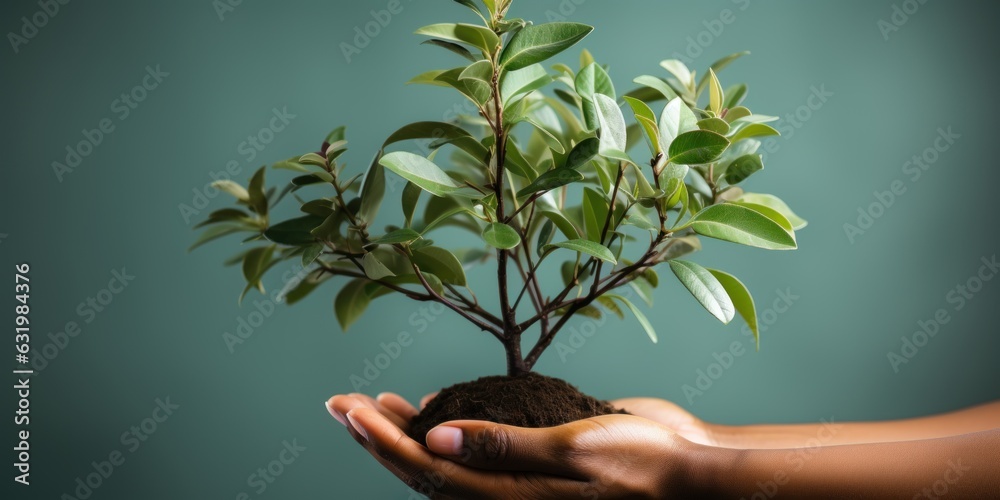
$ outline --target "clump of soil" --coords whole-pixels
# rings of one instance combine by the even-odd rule
[[[609,403],[584,394],[563,380],[531,372],[521,376],[488,376],[469,382],[460,383],[444,389],[411,421],[410,436],[421,444],[425,444],[425,437],[428,431],[442,423],[453,420],[485,420],[513,426],[536,428],[556,426],[574,421],[607,414],[627,414],[624,410],[617,409]]]

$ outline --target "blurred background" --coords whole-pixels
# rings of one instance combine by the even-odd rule
[[[420,44],[413,30],[435,22],[474,22],[469,11],[448,0],[99,2],[15,1],[0,6],[8,46],[0,50],[4,120],[0,234],[0,263],[11,280],[15,263],[30,262],[33,365],[30,489],[7,481],[7,498],[96,498],[409,498],[410,492],[359,448],[319,404],[333,394],[355,391],[352,375],[365,393],[395,391],[412,400],[446,385],[504,371],[502,350],[495,340],[466,326],[459,318],[398,297],[382,298],[346,335],[339,330],[331,306],[336,287],[325,287],[291,309],[257,293],[236,305],[243,282],[239,269],[220,266],[240,245],[230,240],[187,254],[197,221],[229,201],[196,194],[228,168],[244,183],[258,166],[316,149],[329,129],[348,124],[348,162],[360,171],[389,132],[410,121],[448,119],[462,102],[455,92],[403,83],[420,72],[457,65],[453,55]],[[655,308],[644,308],[661,335],[653,346],[634,320],[574,321],[536,368],[604,399],[638,395],[672,399],[706,420],[728,424],[899,418],[955,409],[1000,397],[996,308],[1000,287],[988,265],[998,251],[995,151],[998,107],[993,64],[1000,52],[994,27],[996,3],[870,0],[812,2],[741,0],[700,1],[518,0],[510,15],[540,22],[568,20],[598,27],[582,44],[557,58],[574,66],[581,46],[607,65],[621,94],[639,74],[665,75],[658,61],[681,57],[701,72],[717,58],[743,49],[754,53],[722,72],[723,83],[749,83],[749,108],[780,117],[784,136],[766,152],[766,170],[749,181],[748,189],[778,194],[809,222],[794,253],[768,252],[711,241],[691,260],[738,275],[754,292],[762,325],[760,352],[737,320],[725,327],[708,315],[671,276],[657,291]],[[386,368],[364,371],[402,331],[415,339]],[[490,272],[483,268],[469,275],[481,296],[494,296]],[[120,458],[108,478],[93,479],[114,452]],[[15,447],[11,417],[5,417],[4,447]],[[281,287],[281,268],[268,277],[269,293]],[[225,337],[240,331],[242,343],[226,345]],[[18,403],[8,388],[6,413]]]

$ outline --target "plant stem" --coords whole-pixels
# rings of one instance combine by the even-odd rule
[[[516,320],[516,313],[510,302],[507,271],[509,254],[509,250],[499,249],[497,255],[498,267],[497,271],[498,281],[498,289],[503,327],[502,340],[507,356],[508,375],[515,376],[527,372],[520,346],[521,331]],[[503,121],[503,107],[500,88],[499,46],[493,58],[494,69],[491,86],[494,109],[493,127],[495,142],[495,184],[494,189],[497,202],[496,220],[505,222],[505,199],[504,192],[506,149],[507,139]]]

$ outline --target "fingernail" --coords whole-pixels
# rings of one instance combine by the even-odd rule
[[[460,455],[463,445],[463,431],[458,428],[446,426],[438,426],[428,432],[426,439],[427,445],[430,450],[438,454],[455,456]]]
[[[353,411],[347,414],[347,418],[354,429],[357,432],[367,441],[369,440],[367,433],[363,426],[361,426],[357,420],[352,416]]]
[[[324,402],[324,405],[330,414],[332,416],[340,423],[345,426],[347,425],[347,422],[343,415],[342,415],[331,406],[328,402]]]

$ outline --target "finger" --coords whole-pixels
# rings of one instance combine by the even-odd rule
[[[565,454],[570,451],[564,433],[566,428],[556,427],[537,429],[516,427],[481,421],[452,421],[438,426],[428,432],[426,439],[428,448],[433,452],[478,469],[539,472],[583,479],[580,475],[569,466]]]
[[[350,423],[363,439],[363,444],[372,456],[411,488],[432,498],[439,498],[452,495],[462,497],[472,494],[470,487],[475,483],[464,476],[468,472],[458,465],[430,454],[425,448],[411,439],[381,416],[364,407],[358,407],[347,414]]]
[[[430,401],[436,397],[439,393],[438,392],[435,392],[428,394],[423,397],[420,402],[420,409],[423,410]]]
[[[349,421],[363,430],[368,442],[366,449],[381,463],[412,488],[432,498],[466,498],[489,499],[512,498],[560,499],[579,497],[588,483],[534,473],[516,474],[475,470],[435,456],[370,409],[360,408],[347,413]]]
[[[396,425],[405,431],[409,430],[409,419],[404,418],[395,412],[387,408],[375,399],[367,395],[360,393],[352,393],[348,395],[354,397],[363,403],[367,407],[377,411],[389,419]]]
[[[380,394],[376,397],[376,401],[389,410],[395,413],[408,422],[419,413],[417,409],[402,397],[393,393],[385,392]]]

